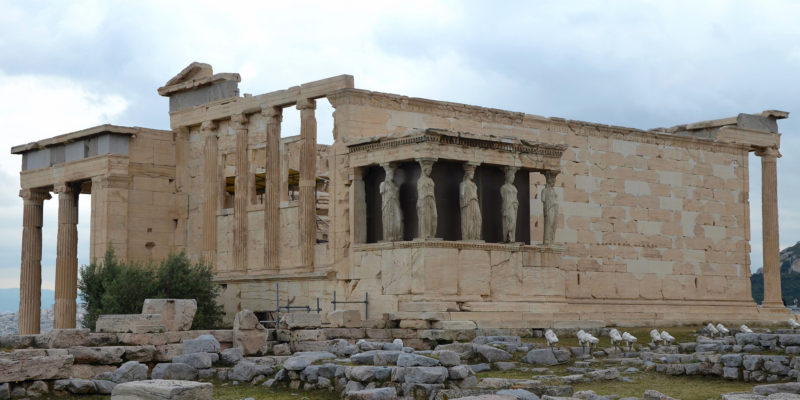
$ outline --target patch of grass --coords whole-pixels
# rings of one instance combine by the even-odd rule
[[[627,375],[635,381],[631,383],[619,381],[612,381],[577,383],[573,385],[574,391],[587,390],[595,391],[599,395],[606,395],[615,394],[621,396],[641,397],[646,390],[656,390],[666,395],[684,400],[695,400],[716,399],[720,398],[721,394],[733,392],[752,392],[755,383],[746,383],[738,381],[729,381],[718,377],[708,376],[672,376],[650,372],[637,374]]]
[[[316,391],[305,391],[301,389],[295,390],[290,390],[286,388],[266,388],[259,386],[252,386],[247,384],[243,384],[235,386],[229,384],[224,386],[218,385],[214,385],[214,400],[236,400],[251,397],[255,399],[286,400],[299,400],[303,398],[307,398],[311,400],[333,400],[340,398],[334,391],[314,390]]]

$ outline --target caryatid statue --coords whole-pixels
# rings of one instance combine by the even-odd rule
[[[502,200],[502,215],[503,241],[511,243],[515,242],[515,234],[518,211],[519,203],[517,190],[513,183],[515,179],[515,175],[518,169],[515,167],[504,167],[505,177],[505,182],[500,188]]]
[[[431,238],[435,237],[437,229],[437,222],[438,216],[434,191],[435,187],[435,183],[430,176],[435,159],[418,159],[422,172],[417,182],[417,209],[419,229],[419,239]]]
[[[385,179],[380,185],[380,191],[382,198],[382,214],[383,236],[383,241],[397,241],[402,240],[403,234],[403,222],[399,199],[399,189],[394,180],[395,166],[387,163],[382,165],[385,171]]]
[[[481,240],[482,226],[482,221],[481,212],[478,200],[478,194],[477,187],[473,180],[476,164],[468,163],[463,165],[464,171],[464,176],[460,186],[461,227],[462,240]]]
[[[546,181],[545,187],[542,191],[542,196],[544,220],[543,244],[552,244],[554,240],[557,223],[558,209],[558,204],[556,191],[554,187],[557,172],[553,171],[548,171],[544,173]]]

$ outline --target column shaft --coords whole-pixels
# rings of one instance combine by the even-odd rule
[[[205,199],[203,211],[203,248],[206,261],[216,264],[216,217],[218,206],[218,190],[219,190],[217,161],[218,155],[218,139],[216,133],[216,124],[212,121],[206,121],[201,126],[201,132],[205,136],[204,161]]]
[[[279,241],[281,193],[287,191],[287,187],[282,187],[281,182],[280,143],[282,112],[281,107],[271,107],[261,110],[266,122],[266,152],[264,206],[265,258],[265,268],[277,270],[279,266]]]
[[[777,193],[777,175],[776,160],[780,155],[776,149],[768,148],[755,153],[761,157],[762,169],[762,221],[763,255],[764,296],[763,307],[784,307],[782,302],[780,272],[780,259]]]
[[[23,216],[23,229],[20,280],[20,298],[18,320],[19,335],[40,334],[41,300],[41,264],[43,212],[43,201],[50,198],[49,192],[27,189],[19,192],[24,201]]]
[[[247,117],[243,114],[233,115],[231,120],[234,125],[236,133],[236,167],[234,209],[234,237],[233,235],[234,270],[243,271],[247,270],[247,232],[248,228],[247,219],[247,205],[249,197],[249,156],[247,151],[248,147],[248,134]]]
[[[315,197],[316,179],[316,136],[315,101],[311,99],[302,99],[297,102],[297,107],[301,112],[301,132],[302,146],[300,158],[299,203],[299,234],[301,266],[308,267],[313,267],[315,255],[316,233],[316,201]]]
[[[76,327],[77,268],[77,234],[78,212],[78,196],[81,188],[68,184],[62,184],[55,188],[59,200],[58,219],[55,296],[54,329],[72,329]]]

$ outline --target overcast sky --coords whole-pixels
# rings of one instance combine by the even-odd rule
[[[778,122],[783,136],[778,168],[781,248],[800,241],[800,184],[795,176],[800,169],[800,77],[800,2],[603,1],[505,1],[302,2],[106,1],[0,1],[0,131],[0,231],[0,287],[18,287],[19,279],[22,201],[18,196],[21,157],[9,155],[9,147],[104,123],[169,129],[168,104],[155,90],[192,61],[211,63],[216,72],[238,72],[242,75],[241,92],[259,94],[334,75],[352,74],[359,88],[644,129],[777,109],[793,112],[789,119]],[[46,201],[43,260],[43,288],[54,288],[57,201]],[[758,158],[751,156],[752,270],[761,267],[760,168]],[[81,196],[79,264],[88,264],[89,196]],[[331,142],[330,125],[321,118],[319,141]],[[321,103],[320,113],[330,115],[330,107]]]

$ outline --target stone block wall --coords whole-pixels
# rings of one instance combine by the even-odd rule
[[[583,303],[599,304],[607,317],[617,317],[604,304],[678,304],[703,306],[715,304],[743,307],[752,305],[749,283],[749,221],[748,152],[739,147],[710,140],[660,131],[646,131],[566,120],[352,89],[346,89],[329,97],[336,110],[336,126],[341,138],[351,141],[369,137],[433,128],[483,135],[512,136],[533,142],[567,145],[556,182],[560,206],[556,242],[564,245],[565,250],[555,271],[536,270],[533,280],[515,271],[500,285],[489,285],[492,301],[504,300],[517,301],[540,290],[544,296],[558,293],[587,313],[591,307]],[[543,226],[540,195],[545,180],[540,174],[531,173],[531,237],[533,244],[541,240]],[[351,252],[350,279],[367,279],[359,268],[394,255],[355,251]],[[381,274],[382,294],[392,294],[413,280],[394,280]],[[462,258],[455,252],[444,258],[451,264],[443,267],[460,270],[471,264],[458,261]],[[503,273],[487,253],[486,266],[492,268],[492,280],[502,279]],[[671,311],[662,307],[647,317],[654,319],[666,318]],[[350,190],[346,183],[337,182],[333,196]],[[455,280],[440,289],[454,294]],[[347,158],[345,151],[337,151],[333,158]],[[473,277],[479,282],[482,275],[477,272]],[[463,295],[458,301],[472,301]],[[676,314],[687,311],[674,309]]]

